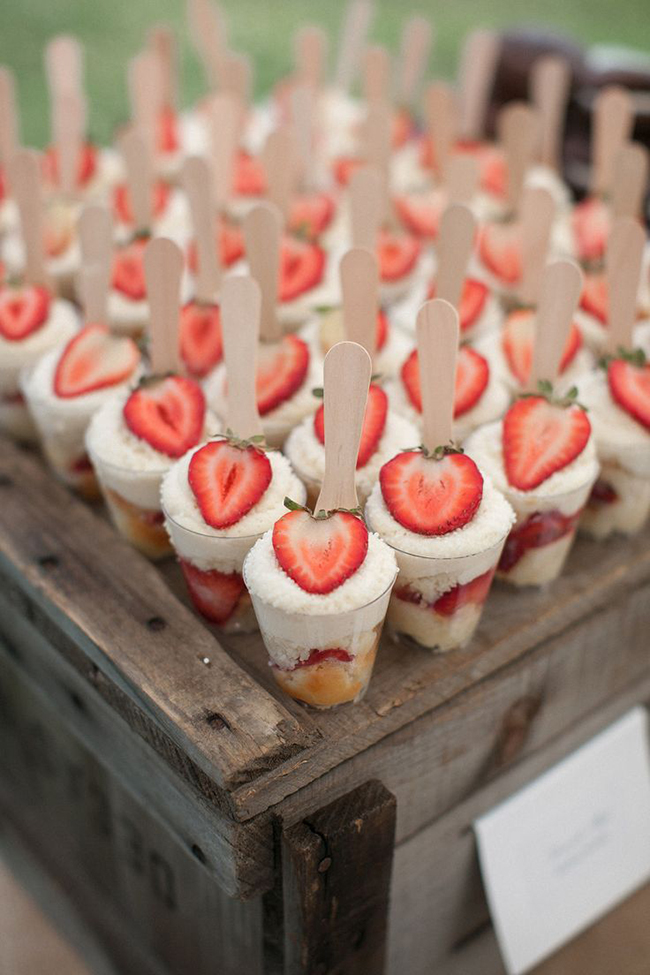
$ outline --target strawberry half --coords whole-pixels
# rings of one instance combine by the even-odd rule
[[[116,217],[122,223],[132,225],[134,221],[128,185],[120,184],[114,188],[113,206]],[[166,182],[159,180],[152,185],[152,210],[154,218],[159,219],[166,209],[170,198],[171,188]]]
[[[288,302],[294,300],[302,294],[314,288],[322,281],[325,265],[325,252],[315,244],[300,240],[294,237],[285,237],[282,244],[280,268],[279,301]]]
[[[522,273],[522,249],[521,230],[519,224],[514,222],[507,223],[493,223],[485,225],[479,236],[479,256],[486,268],[503,282],[509,285],[514,285],[520,280]]]
[[[260,348],[256,380],[256,389],[258,410],[263,417],[295,394],[305,381],[309,366],[309,348],[303,340],[294,335],[284,335],[280,342],[267,345],[262,344]]]
[[[411,194],[395,197],[393,202],[398,217],[408,231],[418,237],[433,239],[437,237],[441,218],[448,201],[447,196],[443,191],[438,190],[425,194]]]
[[[366,465],[376,450],[385,428],[388,408],[388,399],[383,389],[375,384],[371,384],[368,393],[356,466],[357,469],[362,468]],[[314,432],[320,443],[325,444],[324,415],[324,404],[321,404],[314,417]]]
[[[489,294],[489,289],[484,283],[473,278],[466,278],[462,289],[459,311],[459,321],[461,332],[467,331],[471,329],[482,313]],[[429,289],[428,298],[436,298],[436,285],[434,281]]]
[[[139,350],[133,341],[126,337],[120,338],[113,336],[104,324],[90,324],[81,329],[66,345],[60,357],[55,371],[53,384],[55,394],[61,398],[71,398],[119,384],[128,379],[139,362],[140,356]]]
[[[368,546],[368,531],[363,521],[352,513],[337,510],[325,518],[315,518],[306,510],[293,510],[281,517],[274,525],[272,539],[275,555],[282,569],[300,588],[310,593],[327,594],[337,588],[356,572],[365,559]]]
[[[418,534],[437,536],[449,533],[471,521],[481,502],[483,490],[483,477],[472,459],[461,453],[447,453],[441,457],[427,456],[421,451],[415,450],[400,453],[381,468],[379,478],[383,499],[393,518],[406,528]]]
[[[291,206],[288,223],[288,232],[298,234],[312,241],[319,237],[331,223],[335,212],[335,205],[333,197],[329,194],[321,192],[300,196],[294,200]]]
[[[219,250],[221,262],[224,267],[229,267],[244,256],[245,248],[243,233],[239,226],[221,219],[217,228],[217,246]],[[190,270],[195,274],[198,268],[198,254],[195,240],[188,244],[187,259]]]
[[[24,286],[16,288],[5,285],[0,288],[0,336],[9,341],[21,341],[44,325],[48,317],[51,299],[50,295],[47,289],[41,286]]]
[[[510,370],[521,386],[525,386],[528,381],[532,364],[533,348],[535,329],[535,313],[528,309],[520,309],[513,312],[507,317],[502,334],[502,348]],[[568,367],[582,346],[582,334],[576,325],[572,322],[559,367],[559,372],[563,373]]]
[[[180,147],[177,116],[174,110],[171,106],[167,105],[159,112],[156,139],[157,151],[162,154],[167,154],[177,152]]]
[[[267,190],[265,172],[261,162],[242,150],[235,159],[234,174],[233,179],[234,185],[233,190],[235,195],[244,196],[263,196]]]
[[[380,231],[377,246],[377,254],[381,280],[385,282],[393,282],[402,279],[412,271],[417,261],[421,251],[421,244],[418,239],[410,235],[394,234],[384,228]]]
[[[385,313],[382,309],[379,309],[377,315],[376,348],[378,352],[383,349],[388,339],[389,325],[387,317]]]
[[[479,183],[482,189],[495,196],[501,197],[505,195],[508,176],[506,160],[502,152],[498,147],[487,144],[480,144],[477,151],[479,166]]]
[[[217,570],[201,570],[187,560],[179,559],[180,564],[193,605],[208,621],[222,626],[233,614],[245,589],[242,576],[236,572],[228,574],[222,573]]]
[[[367,164],[365,159],[358,157],[341,157],[333,161],[333,174],[336,181],[340,186],[345,187],[348,185],[355,171]]]
[[[607,374],[610,391],[613,398],[626,412],[650,431],[650,362],[640,366],[621,359],[616,359],[609,363]]]
[[[97,150],[95,146],[89,143],[81,146],[78,158],[76,176],[76,183],[78,187],[83,187],[91,180],[97,170]],[[45,181],[53,186],[59,186],[59,165],[58,150],[54,145],[47,149],[43,159],[43,174]]]
[[[400,108],[394,113],[391,125],[391,134],[392,148],[397,149],[403,147],[411,136],[415,129],[415,125],[413,117],[407,108]]]
[[[455,389],[454,416],[456,418],[469,411],[480,399],[488,384],[490,375],[489,366],[485,357],[469,346],[461,346],[458,353]],[[402,381],[411,404],[418,412],[422,412],[422,405],[419,366],[417,350],[414,350],[407,359],[402,367],[401,374]]]
[[[204,395],[198,383],[185,377],[171,376],[163,378],[155,377],[144,381],[127,399],[123,409],[123,414],[126,425],[135,436],[147,442],[156,450],[170,457],[177,458],[199,442],[202,434],[206,408]]]
[[[272,469],[268,458],[264,452],[253,445],[239,446],[227,440],[216,440],[210,442],[195,452],[189,462],[188,481],[205,522],[212,527],[219,529],[226,528],[236,523],[249,512],[264,494],[272,478]]]
[[[582,453],[588,442],[591,430],[590,422],[584,410],[575,404],[567,407],[553,403],[543,396],[529,396],[516,401],[508,410],[503,421],[503,456],[506,475],[509,483],[514,487],[523,491],[533,490],[553,474],[567,466]]]
[[[112,288],[118,291],[131,300],[138,301],[146,299],[146,282],[143,263],[144,249],[147,242],[147,238],[138,238],[130,244],[118,249],[114,256],[112,272]]]
[[[606,275],[602,273],[585,274],[583,289],[580,300],[580,306],[582,310],[599,320],[603,325],[607,325],[609,313],[609,295]]]
[[[611,216],[609,208],[605,202],[599,197],[588,197],[574,207],[572,215],[572,226],[579,260],[585,263],[597,261],[603,258],[611,225]]]
[[[222,332],[219,306],[212,304],[204,304],[196,302],[190,302],[182,308],[180,324],[180,353],[189,373],[196,378],[203,378],[221,361],[223,353]]]

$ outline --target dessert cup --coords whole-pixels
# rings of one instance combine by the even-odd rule
[[[243,577],[249,591],[275,679],[285,693],[297,700],[314,708],[325,709],[361,700],[370,680],[392,588],[397,574],[394,554],[377,535],[369,534],[367,557],[358,570],[336,589],[324,596],[305,592],[281,569],[275,557],[271,532],[267,532],[253,547],[244,562]]]
[[[119,534],[152,561],[158,561],[172,554],[173,550],[164,523],[164,517],[160,504],[160,486],[167,469],[137,470],[127,467],[121,467],[108,462],[92,449],[89,442],[89,455],[112,521]]]

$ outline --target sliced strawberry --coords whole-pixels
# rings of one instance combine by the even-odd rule
[[[120,184],[115,187],[113,197],[113,206],[116,217],[119,221],[130,226],[134,223],[134,219],[131,204],[129,190],[127,184]],[[169,184],[159,179],[152,185],[152,211],[154,218],[159,219],[165,211],[169,202],[171,191]]]
[[[328,228],[332,221],[335,211],[335,203],[333,197],[329,194],[322,192],[297,197],[291,206],[288,224],[288,232],[300,234],[310,240],[315,240]]]
[[[4,201],[7,192],[6,177],[4,171],[0,168],[0,202]]]
[[[535,313],[528,309],[520,309],[513,312],[507,317],[502,334],[502,348],[510,370],[521,386],[525,386],[528,381],[532,364],[532,360],[535,329]],[[576,325],[572,322],[558,371],[562,374],[568,367],[582,346],[582,334]]]
[[[144,249],[147,242],[147,238],[138,238],[130,244],[118,249],[114,256],[112,272],[112,287],[133,301],[139,301],[146,298],[146,282],[143,263]]]
[[[482,189],[495,196],[501,197],[505,195],[508,176],[506,160],[502,152],[498,147],[487,144],[481,144],[477,154],[479,163],[479,183]]]
[[[611,394],[616,403],[630,415],[647,429],[650,430],[650,362],[640,367],[622,359],[610,361],[608,368],[608,382]]]
[[[265,172],[261,162],[243,150],[236,156],[233,179],[235,196],[263,196],[267,189]]]
[[[219,306],[212,304],[204,304],[196,302],[190,302],[182,309],[180,327],[180,353],[189,373],[196,378],[203,378],[221,361],[223,353],[222,332]]]
[[[421,244],[418,239],[410,235],[394,234],[384,228],[379,235],[377,246],[377,254],[381,280],[385,282],[392,282],[400,280],[409,274],[415,266],[421,251]]]
[[[325,267],[325,252],[315,244],[286,236],[283,241],[281,255],[279,295],[280,302],[288,302],[294,300],[302,294],[314,288],[321,282]]]
[[[552,543],[576,530],[582,509],[567,516],[558,510],[553,510],[542,512],[535,512],[524,521],[513,528],[507,538],[499,561],[498,568],[501,572],[508,572],[514,567],[528,550],[539,548]]]
[[[481,605],[486,601],[497,566],[495,566],[466,584],[458,584],[438,598],[434,605],[434,611],[443,616],[450,617],[467,604]]]
[[[591,428],[586,412],[577,405],[565,407],[551,403],[543,396],[532,396],[518,400],[508,409],[503,422],[503,456],[506,475],[509,483],[520,490],[527,491],[536,488],[554,473],[564,468],[583,452],[589,439]]]
[[[219,529],[227,528],[241,520],[263,496],[272,478],[272,469],[268,458],[263,451],[254,446],[239,447],[226,440],[216,440],[208,443],[193,454],[189,464],[188,481],[205,522],[212,527]]]
[[[214,570],[201,570],[187,560],[179,559],[190,597],[195,607],[207,620],[218,625],[224,625],[234,612],[245,589],[242,576],[236,572],[227,574]]]
[[[245,248],[243,232],[240,227],[228,221],[221,219],[217,228],[217,245],[220,254],[221,262],[224,267],[229,267],[244,256]],[[187,259],[190,270],[195,274],[198,268],[198,255],[195,241],[191,241],[188,246]]]
[[[291,668],[293,670],[315,665],[322,663],[328,660],[336,660],[340,662],[351,662],[353,658],[349,652],[339,647],[327,647],[329,648],[316,649],[312,650],[308,658],[300,661]]]
[[[368,545],[368,532],[363,520],[348,512],[336,511],[326,518],[314,518],[309,512],[302,510],[293,510],[281,517],[274,525],[272,539],[275,555],[282,569],[299,587],[308,592],[318,594],[327,594],[340,586],[359,569],[366,556]]]
[[[443,190],[435,190],[428,193],[414,193],[395,197],[393,203],[398,217],[406,229],[415,236],[434,240],[438,235],[440,220],[448,202],[447,195]]]
[[[373,383],[369,388],[356,466],[357,469],[363,468],[368,462],[376,450],[385,428],[388,406],[388,399],[383,389]],[[314,417],[314,428],[315,434],[320,443],[325,444],[324,413],[324,404],[319,407]]]
[[[9,341],[21,341],[44,325],[47,320],[49,313],[51,297],[47,289],[41,286],[24,286],[17,288],[5,285],[0,288],[0,336]]]
[[[489,365],[485,357],[469,346],[461,346],[459,350],[455,388],[454,417],[456,418],[467,412],[479,401],[489,382]],[[401,374],[402,381],[411,404],[418,412],[422,412],[422,406],[419,367],[417,350],[414,350],[407,359],[402,367]]]
[[[419,450],[401,452],[381,468],[379,478],[383,499],[393,518],[409,530],[424,535],[444,535],[470,522],[481,503],[483,489],[483,478],[476,464],[466,455],[459,453],[446,454],[441,458],[427,457]]]
[[[394,113],[392,121],[392,131],[391,135],[392,147],[396,149],[403,147],[413,133],[415,126],[413,117],[407,108],[400,108]]]
[[[86,326],[67,343],[59,359],[54,376],[54,393],[61,398],[71,398],[122,383],[132,374],[140,359],[140,353],[134,342],[128,337],[119,338],[112,335],[107,327],[101,324],[92,324]]]
[[[260,348],[256,381],[257,405],[261,416],[266,415],[295,394],[305,381],[309,366],[309,350],[305,342],[293,334],[283,336],[279,343],[267,345],[262,344]]]
[[[333,174],[336,181],[340,186],[344,187],[348,185],[355,171],[367,164],[365,159],[358,157],[341,157],[333,161]]]
[[[482,313],[489,294],[489,289],[484,283],[473,278],[466,278],[461,296],[459,312],[459,321],[461,332],[469,331],[476,322]],[[429,288],[428,298],[436,298],[436,285],[434,281]]]
[[[603,258],[611,224],[611,213],[606,203],[600,197],[588,197],[574,207],[572,215],[572,226],[579,260],[585,263],[597,261]]]
[[[582,294],[580,301],[580,307],[587,313],[599,320],[603,325],[607,325],[609,313],[609,298],[607,280],[605,273],[585,274]]]
[[[522,251],[521,230],[519,224],[515,222],[507,223],[493,223],[485,225],[479,236],[479,255],[483,263],[489,271],[506,284],[513,285],[520,280],[522,273]]]
[[[377,315],[376,350],[379,351],[383,349],[388,339],[389,327],[387,316],[383,310],[379,308]]]
[[[157,138],[156,136],[157,151],[162,154],[168,154],[177,152],[180,147],[180,142],[178,130],[178,122],[176,114],[173,108],[168,105],[161,110],[158,117]]]
[[[77,165],[76,178],[77,187],[83,187],[94,177],[97,167],[97,150],[94,145],[87,143],[80,147]],[[45,181],[53,186],[59,186],[59,167],[58,150],[54,145],[47,149],[43,159],[43,173]]]
[[[134,435],[150,444],[154,449],[170,457],[180,457],[199,442],[203,429],[206,407],[204,395],[198,383],[191,379],[178,376],[171,376],[164,378],[154,378],[143,382],[128,398],[123,409],[125,423]]]

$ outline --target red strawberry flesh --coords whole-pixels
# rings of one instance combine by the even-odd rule
[[[361,435],[359,451],[356,465],[357,469],[363,468],[369,461],[375,452],[382,437],[386,422],[388,407],[388,398],[383,389],[375,384],[370,384]],[[314,417],[314,430],[317,438],[323,445],[325,442],[324,417],[324,404],[321,404]]]
[[[224,529],[239,522],[254,506],[261,499],[272,479],[272,469],[268,458],[264,452],[253,446],[239,447],[223,439],[207,443],[193,454],[189,464],[188,481],[205,522],[213,528]]]
[[[490,375],[488,362],[481,354],[469,346],[461,346],[458,353],[454,408],[454,417],[457,418],[466,413],[477,404],[488,385]],[[422,410],[419,364],[416,350],[414,350],[404,364],[401,371],[401,378],[411,405],[418,413]]]
[[[260,349],[256,381],[257,401],[259,412],[263,416],[277,408],[296,393],[304,383],[309,367],[309,349],[303,340],[294,335],[286,335],[277,343],[262,345]]]
[[[640,366],[617,358],[608,365],[608,382],[611,394],[616,403],[647,430],[650,430],[650,363]]]
[[[503,460],[508,483],[520,490],[527,491],[535,489],[553,474],[567,466],[580,455],[587,445],[591,429],[587,414],[577,405],[566,407],[550,403],[544,396],[533,396],[519,399],[506,413],[503,423]]]
[[[206,408],[204,396],[200,386],[193,380],[183,377],[171,376],[163,379],[146,381],[128,397],[123,409],[125,423],[134,435],[150,444],[154,449],[172,458],[180,457],[200,440],[202,434]]]
[[[223,625],[230,619],[238,605],[245,588],[242,576],[236,572],[227,574],[214,570],[202,571],[187,560],[179,559],[191,600],[197,610],[209,621],[218,625]]]
[[[122,383],[130,377],[139,362],[140,356],[137,346],[131,339],[113,336],[105,325],[92,324],[86,326],[69,341],[59,359],[54,376],[54,390],[57,396],[63,398],[71,398]]]
[[[221,361],[223,352],[222,333],[219,306],[212,304],[204,304],[196,302],[190,302],[182,309],[180,327],[180,348],[181,356],[189,373],[196,378],[203,378]]]
[[[8,341],[19,341],[23,340],[43,326],[47,320],[49,313],[51,298],[47,289],[41,286],[26,286],[18,288],[7,286],[0,287],[0,335]]]
[[[331,592],[340,586],[357,571],[365,559],[368,547],[368,531],[362,520],[352,513],[337,511],[326,518],[314,518],[308,511],[295,510],[287,513],[275,523],[272,539],[274,551],[279,564],[286,574],[302,589],[310,593],[324,595]]]

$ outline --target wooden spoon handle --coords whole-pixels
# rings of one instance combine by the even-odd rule
[[[182,183],[188,200],[197,248],[197,270],[195,280],[195,296],[199,302],[210,302],[214,301],[221,282],[222,269],[215,237],[216,231],[215,224],[216,212],[211,191],[211,175],[207,162],[199,157],[191,157],[185,161],[182,171]]]
[[[352,509],[359,506],[355,483],[355,471],[371,373],[371,360],[364,347],[352,342],[342,342],[333,346],[327,354],[324,362],[325,454],[325,472],[321,491],[315,506],[315,512],[340,508]]]
[[[573,317],[581,293],[583,276],[577,265],[569,260],[560,260],[546,266],[544,273],[536,318],[535,337],[531,374],[531,389],[536,391],[539,380],[555,381]]]
[[[458,137],[458,122],[457,101],[455,93],[449,84],[442,82],[435,82],[426,87],[424,102],[425,118],[428,136],[432,143],[435,166],[444,179],[451,153]]]
[[[209,129],[213,185],[212,190],[214,203],[219,213],[226,209],[232,193],[234,165],[240,122],[240,106],[236,98],[228,92],[219,92],[210,99],[209,114]]]
[[[634,112],[630,94],[623,87],[612,85],[603,89],[594,100],[592,115],[592,168],[590,189],[593,194],[610,195],[613,189],[615,162],[619,150],[631,136],[634,117]]]
[[[179,338],[181,281],[183,270],[183,255],[179,247],[169,239],[160,237],[152,240],[147,244],[144,254],[144,267],[148,301],[150,310],[149,331],[150,344],[149,349],[152,372],[156,375],[181,372],[181,364]]]
[[[460,152],[453,152],[449,155],[443,176],[450,203],[471,203],[477,192],[479,185],[480,173],[478,159],[472,154]]]
[[[609,308],[607,342],[607,350],[613,354],[621,347],[628,349],[632,347],[637,308],[637,300],[645,243],[645,235],[642,227],[636,219],[626,217],[617,220],[612,227],[608,242],[606,256],[606,272],[609,297]]]
[[[390,156],[391,150],[391,131],[392,109],[390,103],[386,100],[376,100],[369,103],[366,120],[364,124],[365,136],[365,158],[370,165],[376,167],[382,174],[387,187],[389,179]]]
[[[122,134],[119,139],[119,148],[124,161],[126,173],[126,179],[136,231],[146,231],[150,229],[153,221],[152,196],[153,170],[146,143],[137,129],[131,129]]]
[[[190,34],[194,45],[201,60],[211,88],[215,88],[222,84],[224,65],[224,60],[227,49],[227,32],[221,11],[209,0],[188,0],[188,14]]]
[[[262,158],[267,181],[267,194],[270,201],[277,207],[286,223],[293,194],[295,190],[296,174],[296,146],[292,132],[287,126],[271,132],[265,144]]]
[[[560,56],[548,55],[535,60],[532,67],[530,79],[531,99],[538,113],[540,121],[540,134],[538,156],[540,163],[558,172],[561,168],[560,154],[567,103],[571,81],[571,68],[567,59]]]
[[[149,47],[157,57],[159,65],[161,84],[160,93],[162,105],[171,108],[175,107],[178,101],[178,47],[176,37],[172,28],[164,24],[158,24],[150,29],[148,37]]]
[[[65,93],[83,93],[84,58],[82,45],[75,36],[61,34],[56,36],[49,41],[45,49],[45,68],[51,100],[56,94]]]
[[[281,215],[277,208],[270,203],[260,203],[249,211],[243,223],[247,259],[252,277],[257,281],[261,291],[261,311],[260,334],[262,341],[269,342],[277,341],[281,338],[282,330],[277,314],[278,289],[280,272],[280,254],[282,223]]]
[[[14,76],[10,69],[3,66],[0,69],[0,164],[6,172],[20,145],[20,140]]]
[[[365,52],[363,60],[363,93],[365,99],[368,103],[390,99],[391,58],[386,48],[382,45],[370,45]]]
[[[155,53],[150,50],[142,51],[128,63],[128,85],[132,120],[138,133],[143,141],[150,160],[155,160],[157,153],[157,130],[159,113],[162,107],[162,74],[160,62]]]
[[[423,16],[415,16],[407,19],[402,33],[397,75],[397,97],[400,105],[409,106],[415,101],[425,72],[433,40],[433,29],[430,21]]]
[[[45,268],[43,220],[43,204],[40,166],[38,154],[32,150],[23,149],[16,153],[10,165],[10,181],[19,212],[26,257],[25,264],[25,279],[30,283],[36,285],[48,285],[48,278]]]
[[[529,187],[523,190],[520,211],[520,219],[522,242],[522,278],[519,291],[520,297],[524,304],[535,305],[538,299],[548,252],[552,225],[555,214],[555,204],[549,191],[541,187]]]
[[[349,90],[356,76],[372,18],[374,5],[372,0],[351,0],[348,6],[341,33],[338,49],[338,56],[334,78],[335,87],[345,91]]]
[[[340,265],[344,328],[346,339],[363,346],[373,360],[376,350],[377,322],[379,279],[378,261],[374,253],[364,248],[353,248],[346,253],[341,260]]]
[[[351,227],[351,238],[354,247],[363,247],[374,252],[377,244],[377,238],[382,220],[385,195],[385,183],[379,170],[374,167],[364,167],[353,173],[349,186],[349,203]]]
[[[111,273],[112,233],[112,217],[108,208],[97,205],[84,207],[79,220],[79,235],[81,251],[80,288],[86,322],[107,322],[107,302]]]
[[[481,139],[484,135],[485,117],[494,82],[494,77],[500,50],[500,42],[496,32],[485,30],[475,30],[467,36],[462,50],[459,77],[460,101],[460,135],[462,139],[470,141]]]
[[[526,173],[533,161],[539,129],[538,118],[535,110],[524,102],[511,102],[500,111],[498,121],[499,136],[505,152],[507,169],[507,203],[512,213],[517,213],[520,202]]]
[[[262,427],[257,406],[256,387],[256,373],[261,303],[261,293],[258,283],[250,276],[230,275],[224,282],[220,306],[226,371],[228,381],[227,400],[227,427],[243,440],[262,435]]]
[[[625,144],[619,149],[614,166],[615,177],[612,195],[612,214],[614,218],[629,217],[641,218],[643,203],[648,184],[648,174],[649,166],[648,151],[641,143],[630,142]]]
[[[77,171],[86,125],[86,100],[77,92],[70,91],[57,93],[54,98],[52,115],[54,142],[58,151],[60,189],[65,196],[73,197],[77,189]]]
[[[452,442],[456,371],[459,337],[459,322],[457,310],[446,301],[438,298],[425,302],[418,312],[416,328],[419,368],[422,402],[423,444],[430,452],[441,446],[446,446]]]
[[[295,80],[297,85],[305,85],[313,90],[317,90],[322,86],[327,58],[328,44],[327,34],[320,26],[313,24],[307,24],[298,30],[294,37]]]
[[[476,235],[477,227],[476,219],[469,208],[460,204],[454,204],[446,209],[442,217],[439,230],[437,251],[438,265],[436,276],[436,296],[458,309],[462,294],[468,266]]]

